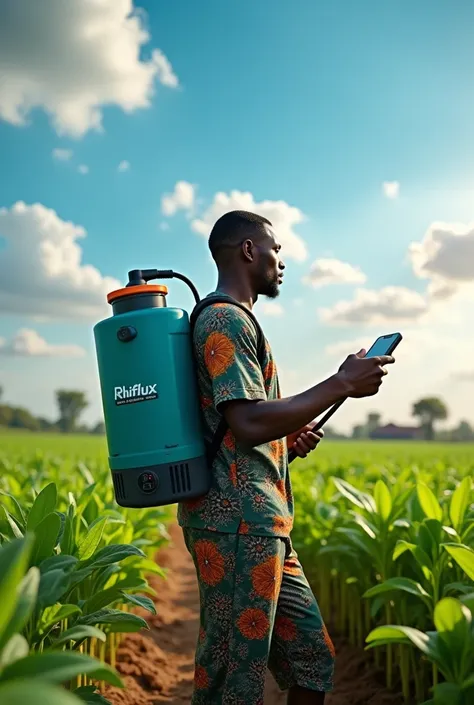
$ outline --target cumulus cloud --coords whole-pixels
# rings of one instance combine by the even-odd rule
[[[265,217],[272,222],[275,233],[282,245],[282,256],[301,262],[307,258],[306,244],[300,235],[295,231],[295,227],[304,221],[305,216],[299,209],[281,200],[277,201],[264,200],[260,202],[255,201],[254,196],[249,192],[242,192],[234,190],[228,194],[221,192],[216,193],[212,203],[201,217],[192,221],[192,229],[201,235],[208,236],[216,220],[226,212],[234,210],[245,210],[257,213]]]
[[[118,167],[118,171],[120,172],[124,172],[130,169],[130,165],[129,161],[125,160],[123,160],[119,163]]]
[[[283,315],[284,311],[283,307],[277,302],[268,301],[261,304],[261,310],[264,316],[277,317]]]
[[[384,182],[382,186],[385,196],[390,199],[395,199],[398,197],[400,189],[400,184],[396,180],[392,182]]]
[[[354,299],[347,301],[339,301],[333,307],[319,309],[321,321],[333,325],[342,325],[359,324],[380,325],[415,321],[421,318],[428,310],[428,304],[426,298],[417,292],[403,287],[390,286],[379,290],[357,289]]]
[[[103,276],[99,270],[90,265],[82,263],[82,250],[77,241],[87,236],[82,226],[61,219],[55,211],[39,203],[28,205],[19,200],[10,209],[0,208],[0,237],[5,239],[5,246],[0,249],[0,312],[34,316],[43,316],[48,319],[70,320],[77,319],[93,320],[111,313],[106,300],[107,293],[123,285],[113,277]]]
[[[357,267],[337,259],[318,259],[312,263],[308,275],[303,278],[303,282],[316,288],[332,284],[362,284],[366,282],[366,275]]]
[[[140,59],[142,47],[151,40],[142,20],[144,12],[135,8],[132,0],[43,0],[39,3],[28,0],[3,0],[0,28],[0,73],[2,77],[0,96],[0,118],[14,125],[25,126],[30,113],[37,108],[42,109],[50,118],[57,133],[79,138],[90,130],[102,130],[103,107],[117,106],[127,113],[150,107],[157,81],[170,88],[177,88],[179,82],[170,62],[160,49],[153,49],[148,60]]]
[[[183,210],[191,214],[192,211],[195,204],[195,186],[188,182],[184,181],[180,181],[176,183],[173,193],[165,193],[162,198],[162,211],[165,216],[174,216],[178,210]]]
[[[78,168],[78,172],[83,175],[84,175],[88,174],[89,170],[89,167],[86,165],[79,165]]]
[[[71,159],[73,155],[73,151],[71,149],[59,148],[54,148],[52,154],[53,154],[53,158],[60,161],[67,161]]]
[[[85,351],[82,347],[72,344],[50,344],[38,334],[36,330],[23,328],[17,331],[15,335],[9,342],[0,337],[0,354],[12,356],[35,357],[81,357],[85,355]]]
[[[409,248],[409,256],[414,272],[418,277],[430,280],[428,292],[433,298],[444,299],[451,297],[459,287],[474,282],[474,223],[468,224],[434,222],[428,229],[422,241],[412,243]]]

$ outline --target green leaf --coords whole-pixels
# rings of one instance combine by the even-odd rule
[[[93,556],[93,555],[101,541],[104,529],[108,519],[108,517],[102,517],[92,526],[84,537],[80,542],[78,546],[78,556],[81,561],[86,561]]]
[[[84,614],[94,613],[122,598],[122,594],[119,588],[118,589],[115,585],[107,589],[99,591],[90,597],[85,603],[83,609]]]
[[[73,521],[69,515],[69,511],[66,517],[64,527],[63,534],[60,541],[60,546],[62,554],[71,555],[74,549],[74,536]]]
[[[135,632],[142,628],[149,629],[147,622],[142,618],[136,615],[119,610],[103,609],[91,614],[85,615],[78,619],[77,624],[88,624],[92,625],[99,624],[104,624],[109,626],[109,630],[113,632]]]
[[[11,500],[15,507],[17,511],[17,515],[16,519],[21,522],[21,528],[24,529],[26,528],[26,518],[23,510],[20,504],[16,498],[12,495],[4,491],[0,490],[0,495],[6,496]]]
[[[41,622],[38,626],[38,632],[39,636],[44,636],[58,623],[74,614],[82,614],[81,608],[77,605],[73,604],[67,604],[63,605],[55,604],[44,610],[42,617]]]
[[[432,650],[430,647],[430,640],[428,635],[414,628],[410,627],[395,625],[385,625],[387,626],[378,627],[370,632],[366,639],[366,643],[371,644],[378,643],[376,644],[404,643],[411,642],[421,651],[428,656],[432,656]]]
[[[14,634],[7,643],[0,654],[0,670],[19,659],[25,657],[29,651],[29,645],[26,639],[21,634]]]
[[[33,677],[40,681],[45,681],[59,684],[74,678],[81,673],[98,680],[103,680],[115,686],[123,687],[123,683],[116,672],[110,667],[87,655],[71,651],[63,652],[45,652],[28,656],[15,662],[3,670],[0,676],[0,682]]]
[[[51,482],[43,488],[36,498],[33,505],[30,510],[27,522],[27,531],[33,531],[44,519],[47,516],[55,511],[57,500],[57,490],[55,482]]]
[[[426,601],[431,601],[431,598],[427,591],[418,583],[411,579],[399,577],[401,578],[392,578],[387,580],[382,583],[367,590],[363,595],[364,598],[370,598],[374,596],[395,590],[403,591],[414,595]]]
[[[419,502],[423,511],[428,518],[435,519],[441,522],[443,517],[443,512],[435,496],[429,487],[423,483],[417,483],[417,493]]]
[[[152,600],[146,596],[138,595],[134,595],[122,592],[124,599],[128,602],[139,606],[147,610],[153,614],[157,614],[155,606]],[[347,582],[349,583],[349,579]]]
[[[424,576],[429,581],[431,576],[432,561],[426,553],[420,546],[401,540],[399,540],[396,545],[393,554],[393,561],[397,560],[404,552],[409,551],[411,552],[422,571]]]
[[[333,481],[340,493],[348,499],[354,504],[360,508],[364,509],[370,513],[374,513],[376,510],[375,500],[369,495],[358,490],[346,481],[339,478],[332,477]]]
[[[0,651],[9,639],[16,633],[21,631],[32,613],[36,602],[40,580],[40,573],[38,567],[31,567],[19,584],[16,605],[13,613],[0,639]]]
[[[467,606],[470,611],[474,619],[474,593],[472,590],[472,585],[471,588],[471,592],[467,594],[460,597],[460,601]]]
[[[0,640],[8,624],[14,613],[19,596],[19,585],[26,572],[34,541],[34,535],[28,534],[22,539],[15,539],[2,546],[0,550]]]
[[[378,480],[375,485],[374,490],[374,497],[377,509],[378,512],[384,522],[388,520],[391,514],[392,508],[392,501],[390,493],[386,485],[382,480]]]
[[[50,557],[44,560],[40,563],[39,568],[42,574],[55,569],[60,569],[66,572],[73,569],[77,565],[78,561],[76,557],[70,555],[58,554]]]
[[[451,521],[455,529],[459,532],[462,526],[465,514],[466,511],[469,505],[470,494],[472,485],[472,481],[469,476],[464,478],[462,482],[457,487],[452,496],[449,511]]]
[[[86,563],[87,567],[93,567],[95,571],[96,568],[104,567],[123,560],[133,555],[145,558],[145,553],[135,546],[124,544],[113,544],[104,547],[100,550]]]
[[[70,576],[62,570],[58,569],[49,571],[41,576],[38,594],[38,605],[41,609],[53,605],[60,600],[69,588],[70,584]]]
[[[434,705],[463,705],[463,695],[460,687],[454,683],[445,682],[436,686],[433,691],[434,695]]]
[[[27,705],[31,703],[35,705],[83,705],[83,702],[62,687],[36,681],[36,679],[29,678],[23,681],[15,681],[0,685],[0,702],[4,705]]]
[[[95,686],[84,686],[74,690],[73,693],[80,698],[82,703],[86,703],[88,705],[111,705],[110,701],[105,698],[101,694],[96,688]]]
[[[22,538],[23,534],[15,520],[10,514],[5,507],[3,507],[6,518],[12,530],[12,532],[15,538]]]
[[[87,638],[96,638],[104,642],[106,641],[106,635],[102,630],[90,625],[80,625],[72,627],[59,635],[59,637],[53,641],[55,646],[61,645],[70,641],[81,641]]]
[[[46,558],[50,557],[56,545],[60,528],[60,517],[55,513],[51,513],[38,523],[35,530],[36,541],[31,560],[31,564],[38,565]]]
[[[446,665],[451,666],[455,663],[463,663],[463,654],[469,650],[470,644],[470,629],[472,617],[469,609],[459,601],[453,598],[449,597],[441,600],[436,606],[434,612],[434,622],[438,632],[439,638],[443,640],[447,647],[451,663]]]
[[[445,549],[466,574],[470,579],[474,581],[474,551],[465,545],[446,543],[443,545]]]

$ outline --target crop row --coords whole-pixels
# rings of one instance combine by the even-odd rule
[[[295,465],[292,475],[296,506],[296,524],[292,539],[318,597],[324,618],[336,633],[347,636],[354,645],[365,647],[385,674],[388,687],[400,688],[406,702],[427,703],[439,705],[469,705],[474,701],[474,499],[471,468],[467,465],[457,469],[447,464],[442,467],[433,463],[402,466],[394,462],[383,464],[332,464],[325,461],[319,468],[306,464]]]
[[[170,517],[168,510],[158,509],[128,511],[115,505],[109,474],[101,463],[87,467],[84,463],[45,457],[37,454],[20,460],[0,457],[0,702],[4,705],[17,705],[33,702],[37,705],[105,704],[109,702],[103,695],[105,682],[123,688],[123,683],[115,668],[116,650],[124,634],[148,627],[146,620],[134,613],[136,606],[155,613],[152,597],[156,594],[146,576],[166,574],[153,559],[156,549],[167,540],[166,523]]]

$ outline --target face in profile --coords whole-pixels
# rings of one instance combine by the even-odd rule
[[[283,271],[285,266],[280,256],[281,247],[271,227],[265,226],[266,234],[255,245],[257,253],[256,262],[256,286],[257,294],[273,299],[279,295],[283,277]]]

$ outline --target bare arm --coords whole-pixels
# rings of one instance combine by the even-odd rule
[[[310,423],[314,418],[328,409],[335,403],[347,396],[349,389],[348,384],[336,373],[335,375],[307,390],[291,397],[267,401],[260,400],[252,401],[233,401],[223,405],[222,410],[228,424],[237,440],[241,443],[252,446],[256,446],[276,439],[285,437]]]
[[[387,371],[383,366],[394,362],[391,356],[364,358],[365,350],[355,355],[350,355],[342,365],[337,373],[313,387],[295,396],[274,400],[232,401],[222,405],[222,411],[230,428],[239,442],[253,447],[286,436],[297,431],[339,401],[349,397],[364,397],[376,394]]]

